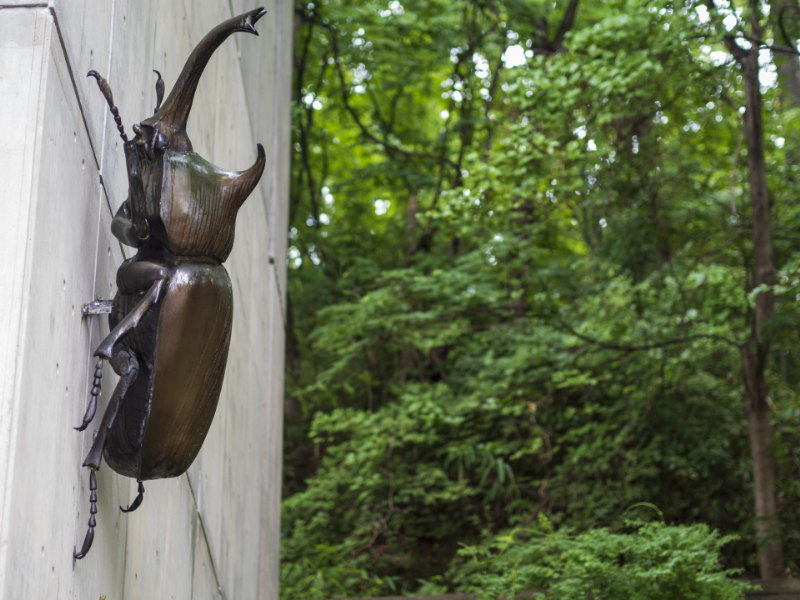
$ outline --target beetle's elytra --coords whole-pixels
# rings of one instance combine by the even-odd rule
[[[90,469],[91,504],[89,526],[82,548],[73,557],[84,558],[92,544],[96,522],[96,473],[103,458],[115,472],[139,480],[139,494],[125,513],[136,509],[142,502],[145,480],[178,476],[188,469],[202,446],[214,416],[224,376],[231,334],[233,299],[230,278],[222,265],[232,250],[237,212],[259,181],[265,166],[265,153],[259,143],[256,163],[243,173],[222,170],[194,153],[185,129],[199,79],[214,50],[233,32],[257,33],[253,25],[267,12],[260,8],[225,21],[208,33],[192,52],[170,94],[161,105],[165,85],[159,73],[156,85],[158,104],[154,115],[133,127],[135,137],[128,141],[108,83],[93,70],[88,75],[95,78],[107,101],[123,140],[130,193],[112,221],[112,233],[123,243],[137,249],[136,254],[122,264],[117,273],[117,290],[109,317],[110,333],[94,353],[98,357],[88,407],[79,431],[85,430],[95,415],[101,383],[103,359],[108,360],[120,378],[107,407],[84,465]]]

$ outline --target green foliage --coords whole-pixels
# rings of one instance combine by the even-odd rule
[[[739,345],[750,335],[753,294],[746,152],[739,146],[743,92],[739,69],[723,53],[721,14],[704,17],[694,4],[649,0],[584,0],[568,24],[569,2],[407,0],[403,2],[329,0],[296,5],[295,67],[287,344],[287,381],[281,583],[282,597],[311,599],[467,589],[482,577],[498,590],[512,584],[504,562],[518,556],[534,579],[539,555],[551,569],[541,585],[571,598],[585,583],[621,598],[647,598],[652,584],[681,586],[674,598],[706,584],[696,597],[732,597],[737,588],[717,563],[754,575],[752,490]],[[800,285],[797,141],[800,108],[779,75],[778,86],[764,87],[766,140],[778,283],[767,377],[772,398],[784,549],[794,571],[800,555],[800,466],[797,301]],[[654,502],[670,526],[625,526],[625,509],[639,502]],[[544,515],[557,531],[542,538],[525,532]],[[619,576],[639,582],[625,591],[610,591]],[[507,60],[511,46],[522,60],[514,66]],[[582,584],[576,574],[598,567]],[[464,555],[466,545],[477,553],[478,563]],[[647,570],[648,560],[672,567]]]
[[[681,527],[665,526],[661,523],[633,524],[629,533],[616,533],[603,528],[572,536],[563,531],[554,532],[545,517],[538,528],[515,529],[503,532],[477,547],[468,547],[458,552],[460,557],[450,577],[459,583],[459,589],[473,594],[480,600],[518,597],[523,592],[537,591],[531,596],[536,599],[555,598],[562,600],[578,600],[586,598],[602,598],[606,600],[691,600],[698,598],[713,600],[739,600],[746,585],[730,578],[732,572],[721,569],[718,558],[721,548],[732,539],[720,537],[701,524]]]

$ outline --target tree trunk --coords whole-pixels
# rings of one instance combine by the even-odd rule
[[[757,294],[752,321],[752,332],[742,350],[742,354],[747,400],[746,404],[753,470],[756,529],[761,577],[766,579],[782,577],[784,568],[783,550],[779,539],[780,529],[776,491],[775,465],[772,450],[772,434],[765,377],[765,372],[770,342],[768,331],[765,327],[772,316],[774,300],[772,290]],[[767,185],[763,140],[762,103],[759,78],[758,51],[755,46],[749,50],[742,49],[730,36],[724,42],[741,66],[745,89],[745,112],[744,116],[753,232],[753,261],[755,286],[774,285],[774,270],[772,262],[772,250],[770,204]],[[754,37],[761,38],[760,28],[755,18],[751,23]],[[758,15],[758,6],[752,6],[754,13]]]
[[[778,537],[780,532],[776,492],[775,467],[772,451],[772,432],[769,411],[766,400],[767,393],[764,378],[764,367],[763,360],[767,355],[757,356],[766,350],[763,345],[751,340],[753,346],[744,348],[742,352],[747,392],[747,407],[748,429],[753,465],[754,501],[756,518],[756,538],[759,548],[759,562],[761,577],[765,579],[778,578],[782,576],[784,563],[782,547]]]
[[[792,48],[795,46],[792,37],[792,32],[797,30],[800,23],[800,9],[797,5],[796,0],[778,0],[774,5],[769,17],[775,45],[781,45]],[[800,104],[800,62],[796,55],[780,52],[774,52],[773,59],[777,70],[780,93],[780,101],[795,105]]]

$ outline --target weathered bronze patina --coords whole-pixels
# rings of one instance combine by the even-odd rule
[[[117,290],[109,317],[111,331],[95,352],[98,360],[86,415],[78,431],[85,430],[95,415],[102,376],[102,360],[108,360],[120,378],[83,465],[91,469],[89,529],[81,549],[74,558],[83,558],[91,547],[96,523],[96,473],[103,458],[114,471],[139,481],[139,494],[126,512],[134,510],[142,503],[145,480],[175,477],[186,471],[198,454],[213,419],[223,381],[231,333],[233,298],[230,279],[223,265],[233,247],[236,213],[259,182],[265,165],[265,153],[260,143],[256,163],[243,173],[221,170],[195,153],[185,129],[199,79],[213,52],[233,32],[257,33],[253,25],[267,12],[260,8],[223,22],[206,35],[192,52],[170,94],[161,106],[164,84],[159,72],[156,86],[159,103],[153,116],[132,127],[136,137],[128,141],[108,84],[96,71],[91,71],[108,103],[124,143],[130,193],[112,221],[112,233],[123,243],[138,249],[134,257],[125,261],[117,272]],[[101,303],[92,303],[86,314],[100,312]]]

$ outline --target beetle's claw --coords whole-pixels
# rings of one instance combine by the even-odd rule
[[[79,560],[85,557],[89,551],[92,545],[94,537],[94,528],[90,527],[87,532],[80,553],[74,553],[73,556],[74,559]]]
[[[96,520],[95,515],[97,512],[96,501],[97,503],[97,496],[96,492],[97,488],[96,474],[94,468],[90,473],[90,480],[89,485],[91,493],[90,498],[90,517],[88,523],[88,530],[83,543],[80,553],[73,553],[73,559],[79,560],[85,557],[89,551],[92,545],[94,537],[94,530],[96,526]]]
[[[92,421],[96,413],[97,405],[97,400],[101,390],[102,368],[102,360],[99,360],[96,365],[92,386],[90,393],[90,397],[86,412],[83,418],[82,426],[73,428],[78,431],[84,431]]]
[[[142,503],[143,499],[143,495],[145,490],[142,482],[139,482],[138,489],[138,495],[130,506],[126,509],[120,506],[120,510],[124,513],[129,513],[135,511]]]

